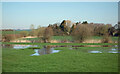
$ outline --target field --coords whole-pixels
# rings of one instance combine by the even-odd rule
[[[35,52],[31,49],[20,50],[16,50],[12,48],[3,48],[3,72],[118,72],[118,54],[110,53],[91,53],[81,52],[81,50],[90,50],[88,49],[97,50],[95,49],[102,50],[100,49],[108,50],[106,49],[110,47],[99,47],[101,48],[95,47],[81,47],[77,50],[69,50],[69,48],[65,47],[57,47],[59,48],[55,48],[55,50],[61,50],[60,52],[51,54],[36,56],[29,56]]]
[[[19,34],[21,32],[19,31],[2,31],[3,36],[5,34]]]
[[[53,36],[52,39],[57,40],[68,40],[72,41],[72,39],[73,41],[72,36]],[[102,39],[102,37],[98,36],[95,36],[91,37],[91,39]],[[112,40],[117,41],[118,39],[118,37],[111,37]]]
[[[19,34],[21,31],[2,31],[3,36],[5,34]],[[25,30],[21,30],[23,31]]]
[[[10,42],[1,42],[4,44],[24,44],[28,45],[26,44],[35,45],[118,45],[118,43],[22,43]]]
[[[60,52],[56,53],[43,55],[37,56],[29,56],[34,53],[33,49],[29,48],[21,49],[17,50],[12,48],[7,48],[7,47],[2,49],[2,63],[2,71],[5,72],[118,72],[118,53],[89,53],[85,51],[92,50],[98,50],[106,52],[110,47],[77,47],[77,51],[76,49],[75,51],[73,46],[71,51],[69,48],[70,47],[56,47],[55,50],[61,50]],[[88,45],[96,45],[94,46],[101,45],[99,46],[107,45],[111,46],[118,45],[118,43],[22,43],[6,42],[2,42],[2,44],[9,44],[28,45],[39,45],[39,47],[35,49],[43,48],[43,46],[48,45],[68,46],[72,46],[72,45],[76,46],[83,45],[83,46]],[[53,35],[52,40],[67,40],[71,41],[73,40],[71,36],[54,36]],[[102,39],[102,37],[96,36],[95,36],[90,39]],[[26,40],[37,40],[40,38],[26,38]],[[114,41],[117,41],[118,37],[112,37],[113,42]],[[16,32],[17,35],[20,32]],[[13,33],[8,33],[11,34]],[[113,47],[116,48],[118,47]],[[86,52],[83,52],[84,51]]]
[[[52,36],[51,40],[52,39],[53,40],[64,41],[65,40],[69,41],[73,41],[75,40],[71,37],[73,36]],[[2,31],[2,35],[9,34],[20,34],[21,31],[25,31],[23,30],[19,31]],[[102,39],[102,37],[100,36],[94,36],[89,39],[96,39],[94,40]],[[34,40],[38,40],[40,38],[26,38],[23,40],[31,40],[29,41]],[[111,40],[116,41],[118,41],[118,37],[111,37]],[[22,37],[21,39],[23,39]],[[28,32],[29,32],[29,31],[28,30]]]
[[[54,40],[58,40],[63,41],[64,40],[73,41],[75,40],[71,37],[73,36],[52,36],[52,38],[50,39]],[[99,40],[97,39],[102,39],[102,37],[98,36],[94,36],[89,39],[94,39]],[[26,38],[23,40],[38,40],[40,38]],[[118,41],[118,37],[111,37],[111,40],[116,41]]]
[[[119,3],[115,2],[80,2],[76,0],[70,0],[70,2],[67,0],[66,1],[48,2],[50,1],[40,2],[32,2],[34,1],[26,2],[5,2],[1,3],[2,5],[3,16],[2,17],[3,21],[3,25],[1,29],[0,30],[1,34],[0,35],[1,50],[2,54],[0,54],[0,64],[3,63],[0,66],[1,71],[6,74],[7,73],[22,73],[27,72],[32,73],[37,72],[41,74],[42,73],[54,72],[58,73],[58,72],[62,73],[66,72],[71,73],[71,72],[82,73],[86,72],[91,73],[93,72],[97,74],[96,72],[103,72],[107,74],[112,72],[113,73],[117,74],[118,73],[120,74],[119,69],[120,67],[118,61],[119,63],[119,55],[120,51],[119,46],[120,40],[119,35],[120,37],[120,25],[119,27],[120,21],[117,16],[118,12],[118,8],[120,5],[120,1]]]
[[[68,40],[72,41],[73,40],[71,36],[53,36],[52,39],[57,40]]]

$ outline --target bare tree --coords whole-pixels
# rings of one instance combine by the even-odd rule
[[[28,36],[28,31],[21,31],[20,34],[25,37]]]
[[[92,33],[93,29],[87,24],[78,24],[76,28],[72,33],[73,39],[74,37],[75,41],[82,42],[86,39],[90,37],[91,35],[92,37]]]
[[[35,31],[34,26],[35,25],[31,24],[30,29],[31,29],[30,34],[32,36],[36,35],[35,34]]]
[[[43,33],[43,38],[45,43],[50,41],[50,40],[53,35],[53,29],[51,27],[47,27],[45,30],[44,35]]]
[[[45,27],[40,27],[38,28],[36,34],[37,32],[37,37],[42,37],[44,33],[45,29]]]

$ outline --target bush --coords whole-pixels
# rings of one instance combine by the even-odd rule
[[[3,36],[4,42],[10,42],[12,40],[22,37],[20,34],[7,34]]]

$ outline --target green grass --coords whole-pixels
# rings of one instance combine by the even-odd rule
[[[2,32],[3,35],[8,34],[18,34],[22,31],[3,31]],[[25,30],[21,30],[23,31]]]
[[[102,39],[102,36],[93,36],[92,39]],[[110,38],[114,41],[118,41],[118,37],[112,37]]]
[[[59,47],[55,49],[58,50],[62,50],[58,53],[50,54],[38,56],[29,56],[34,53],[34,51],[30,49],[21,50],[17,50],[10,48],[3,48],[3,72],[117,72],[118,70],[118,54],[106,53],[90,53],[86,53],[74,50],[70,50],[66,47]],[[83,47],[78,50],[88,50],[89,48],[90,47]],[[95,48],[91,48],[92,49],[96,49],[96,46]]]
[[[10,42],[2,42],[2,44],[24,44],[37,45],[118,45],[118,43],[22,43]]]
[[[73,40],[71,36],[52,36],[52,38],[50,39],[55,40],[67,40],[72,41]],[[39,40],[39,38],[26,38],[23,40]]]
[[[68,40],[72,41],[72,39],[73,41],[72,36],[53,36],[52,39],[57,40]],[[102,39],[102,36],[93,36],[92,39]],[[117,41],[118,39],[118,37],[111,37],[113,41]]]
[[[0,47],[0,73],[2,73],[2,47]],[[0,42],[0,44],[1,44],[1,43]]]
[[[39,40],[39,38],[19,38],[19,40],[29,40],[30,41],[35,40]]]
[[[52,39],[57,40],[67,40],[72,41],[73,40],[71,36],[53,36]]]
[[[118,41],[118,37],[112,37],[113,42],[114,41]]]
[[[100,36],[93,36],[92,39],[102,39],[102,37]]]
[[[18,34],[22,31],[2,31],[3,36],[5,34]]]

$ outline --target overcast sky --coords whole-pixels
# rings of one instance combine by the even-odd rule
[[[111,24],[114,25],[117,23],[118,19],[118,3],[116,2],[3,2],[2,5],[2,9],[3,15],[2,13],[3,24],[2,28],[21,29],[26,29],[30,28],[30,25],[33,24],[34,24],[36,28],[38,25],[43,26],[48,26],[49,24],[53,24],[58,22],[59,23],[63,21],[61,20],[71,20],[72,22],[85,21],[97,23]]]

